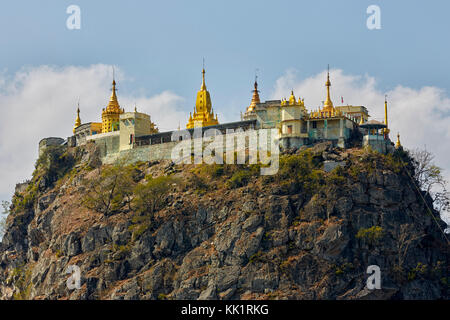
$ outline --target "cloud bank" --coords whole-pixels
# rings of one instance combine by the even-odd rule
[[[99,64],[86,67],[80,67],[70,66],[61,68],[49,66],[22,69],[12,76],[8,76],[4,73],[0,75],[0,110],[1,114],[0,131],[0,198],[5,200],[10,198],[16,183],[25,180],[31,176],[38,151],[38,142],[45,137],[53,136],[66,138],[72,134],[72,129],[76,115],[76,104],[80,98],[81,122],[101,122],[101,111],[108,103],[111,91],[111,73],[112,66]],[[132,111],[136,102],[138,110],[150,114],[154,122],[163,130],[175,129],[180,121],[185,121],[189,113],[182,111],[180,104],[184,101],[181,97],[168,90],[154,96],[134,95],[119,91],[118,96],[120,105],[127,111]],[[116,76],[120,91],[120,84],[129,81],[120,69],[116,69]]]

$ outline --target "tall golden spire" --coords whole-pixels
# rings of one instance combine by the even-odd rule
[[[73,130],[74,135],[75,133],[75,129],[81,125],[80,113],[79,104],[78,102],[77,112],[77,116]]]
[[[247,108],[247,112],[250,112],[254,110],[256,106],[256,105],[260,103],[259,91],[258,88],[257,77],[255,76],[254,88],[251,102],[250,106]]]
[[[116,84],[115,79],[113,79],[112,86],[112,91],[109,102],[106,109],[107,112],[120,113],[120,105],[119,105],[116,93]]]
[[[124,109],[121,109],[117,99],[116,90],[116,84],[114,74],[114,67],[113,69],[113,73],[112,92],[107,107],[103,109],[102,114],[102,133],[110,132],[112,131],[119,130],[119,126],[120,114],[124,113]]]
[[[383,130],[384,132],[384,136],[386,140],[387,138],[388,140],[390,131],[388,127],[388,112],[387,99],[387,95],[385,95],[385,118],[384,122],[386,126],[387,127]]]
[[[330,112],[332,112],[334,109],[333,104],[330,97],[330,90],[331,84],[330,79],[329,66],[328,64],[327,80],[325,85],[327,88],[327,97],[325,102],[324,103],[323,111]]]
[[[203,127],[218,124],[217,115],[214,118],[214,113],[212,109],[212,105],[210,96],[209,92],[206,88],[205,79],[205,69],[203,65],[202,74],[202,82],[201,89],[197,93],[197,97],[193,115],[190,115],[187,125],[187,129],[194,128],[194,126],[199,126]]]

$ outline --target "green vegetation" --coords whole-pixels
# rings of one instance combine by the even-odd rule
[[[150,177],[152,176],[147,176],[145,182],[139,184],[134,188],[133,193],[134,197],[132,203],[133,208],[136,212],[140,214],[144,213],[148,213],[152,214],[157,211],[161,209],[165,199],[171,188],[172,184],[176,182],[175,179],[169,176],[162,176],[155,178]]]
[[[88,208],[104,214],[105,215],[110,215],[118,212],[124,208],[135,211],[137,217],[143,216],[147,220],[151,219],[154,213],[160,210],[173,184],[177,182],[175,179],[169,176],[162,176],[155,178],[151,176],[145,177],[145,181],[141,183],[139,182],[143,174],[140,170],[138,165],[126,165],[122,162],[117,162],[116,164],[103,167],[97,179],[85,180],[86,193],[83,199],[83,204]]]
[[[230,189],[242,187],[248,184],[252,177],[258,176],[258,175],[260,171],[260,166],[258,165],[238,165],[236,170],[228,180],[226,184],[228,188],[232,188]]]
[[[436,265],[428,265],[421,262],[417,263],[416,267],[412,268],[407,274],[407,280],[412,281],[418,279],[430,279],[438,281],[445,286],[450,286],[450,277],[448,277],[448,273],[446,264],[441,261],[437,261]]]
[[[16,267],[11,271],[7,280],[7,285],[14,284],[16,289],[13,295],[13,300],[25,300],[29,298],[30,292],[32,287],[31,278],[31,270],[24,270],[23,267]]]
[[[259,251],[257,252],[251,256],[250,255],[249,262],[250,264],[254,264],[253,263],[264,261],[262,259],[262,255],[263,255],[262,251]]]
[[[408,274],[408,280],[411,281],[415,279],[416,279],[417,276],[421,276],[422,277],[426,274],[428,270],[427,265],[424,264],[420,262],[416,265],[416,267],[410,270]]]
[[[351,263],[347,262],[340,265],[334,265],[335,273],[338,277],[339,276],[343,275],[349,271],[354,269],[354,265]]]
[[[64,146],[51,146],[46,148],[35,164],[35,169],[33,173],[32,178],[24,192],[20,193],[15,193],[12,200],[11,212],[14,213],[21,212],[32,209],[37,199],[39,191],[43,191],[42,189],[48,188],[54,185],[54,183],[66,175],[66,173],[70,172],[77,161],[67,150]]]
[[[168,298],[166,294],[160,293],[157,298],[159,300],[168,300]]]
[[[280,157],[280,167],[278,173],[273,176],[273,180],[280,185],[283,193],[288,194],[296,193],[300,192],[305,194],[307,196],[311,196],[319,191],[319,189],[325,184],[324,173],[319,166],[321,166],[320,159],[314,155],[310,150],[305,150],[299,154],[284,156]]]
[[[125,245],[121,245],[113,244],[112,249],[114,253],[118,252],[124,254],[128,254],[130,252],[131,248],[130,249],[130,244]]]
[[[411,159],[408,152],[403,150],[397,150],[393,153],[383,154],[368,148],[362,155],[359,159],[358,163],[354,164],[357,166],[360,166],[361,170],[367,171],[369,174],[373,174],[375,169],[382,169],[380,168],[389,169],[396,173],[400,173],[402,169],[410,163]],[[354,170],[360,169],[355,168],[351,170],[354,174]]]
[[[61,250],[57,249],[55,252],[55,254],[56,258],[60,258],[63,254]]]
[[[32,209],[34,205],[37,198],[38,192],[38,187],[41,180],[39,180],[35,183],[30,182],[30,183],[27,188],[23,193],[18,193],[16,192],[13,197],[12,202],[13,211],[14,213],[19,212],[21,212]]]
[[[124,166],[123,163],[116,163],[115,165],[103,167],[97,179],[92,179],[84,182],[87,190],[82,203],[87,207],[105,215],[110,215],[116,213],[128,205],[129,209],[134,182],[131,176],[131,172],[132,168],[129,166]]]
[[[144,183],[140,183],[135,186],[133,192],[132,208],[135,211],[131,220],[133,224],[129,226],[129,229],[132,233],[132,241],[134,241],[140,237],[151,225],[155,213],[162,209],[166,198],[172,186],[176,181],[172,176],[162,176],[155,178],[148,176]]]
[[[364,229],[365,228],[360,229],[356,235],[356,238],[365,240],[372,244],[376,244],[383,236],[383,230],[381,227],[377,226],[372,226],[372,227]]]
[[[35,167],[36,169],[33,175],[35,178],[40,175],[44,177],[47,183],[50,185],[57,181],[59,179],[63,177],[66,173],[70,171],[75,164],[76,160],[73,156],[69,154],[64,146],[51,146],[46,148],[42,154],[36,162]]]
[[[327,182],[327,183],[335,185],[342,185],[344,184],[346,180],[345,175],[346,170],[342,167],[341,166],[337,166],[336,168],[332,170],[326,178]]]
[[[203,194],[207,192],[209,188],[209,186],[206,181],[206,178],[203,177],[193,172],[189,179],[188,183],[191,188],[198,194]]]

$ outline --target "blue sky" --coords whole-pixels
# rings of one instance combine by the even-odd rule
[[[343,94],[347,103],[366,105],[374,117],[381,120],[385,93],[389,93],[393,136],[400,130],[403,144],[410,148],[427,146],[436,156],[436,162],[446,170],[446,176],[450,178],[450,76],[448,32],[450,28],[450,1],[381,0],[253,1],[183,1],[51,0],[29,1],[15,0],[0,4],[0,128],[0,199],[9,199],[14,183],[30,177],[37,154],[37,143],[43,136],[70,136],[75,116],[75,103],[80,97],[83,121],[99,121],[101,109],[108,100],[113,64],[118,70],[119,103],[129,110],[135,102],[153,117],[163,131],[185,124],[201,82],[202,58],[206,60],[206,80],[219,121],[236,121],[249,103],[256,68],[258,72],[262,100],[287,97],[291,88],[306,99],[307,107],[316,108],[323,99],[326,65],[331,64],[332,97],[336,103]],[[81,8],[81,30],[68,30],[66,8],[73,3]],[[378,5],[381,10],[381,30],[369,30],[366,26],[368,5]],[[7,134],[15,131],[14,142]]]
[[[287,68],[297,68],[303,76],[310,76],[323,69],[327,64],[350,73],[362,74],[367,73],[379,80],[381,88],[386,90],[398,84],[416,88],[426,85],[435,85],[448,90],[450,85],[448,54],[450,47],[446,32],[450,29],[450,3],[446,1],[384,1],[380,0],[308,1],[101,1],[73,0],[69,1],[18,1],[3,2],[0,14],[0,42],[3,49],[0,53],[0,69],[12,73],[24,66],[51,65],[88,65],[96,63],[114,64],[124,68],[134,81],[123,83],[122,90],[145,90],[150,94],[169,88],[184,97],[194,97],[198,86],[202,57],[206,58],[207,78],[217,109],[230,103],[247,98],[255,70],[259,69],[261,88],[264,97],[264,86],[271,86]],[[66,9],[71,4],[80,5],[82,19],[81,30],[69,30],[65,27]],[[366,7],[375,3],[381,7],[382,30],[368,30],[366,26]]]

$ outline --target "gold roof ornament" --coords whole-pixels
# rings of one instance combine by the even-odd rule
[[[74,135],[75,133],[75,129],[81,125],[80,113],[79,104],[78,102],[77,112],[77,116],[73,130]]]
[[[325,85],[327,88],[327,97],[325,103],[324,101],[323,111],[325,111],[329,112],[333,111],[334,107],[330,97],[330,91],[331,83],[329,75],[329,66],[328,64],[327,80]]]
[[[398,132],[397,136],[397,140],[395,145],[395,149],[396,147],[397,149],[401,147],[402,147],[400,140],[400,135]]]
[[[291,90],[291,94],[289,100],[289,105],[294,105],[296,104],[296,100],[293,90]]]
[[[247,108],[247,112],[251,112],[255,110],[256,105],[260,103],[259,91],[258,88],[257,77],[255,77],[254,88],[251,103],[249,107]]]
[[[361,115],[359,124],[361,125],[364,124],[364,117],[362,113]]]
[[[119,126],[120,114],[124,114],[125,110],[120,108],[117,97],[116,92],[116,84],[114,76],[114,68],[113,73],[112,92],[107,107],[102,110],[102,133],[104,133],[119,130]]]
[[[116,93],[116,84],[115,80],[113,80],[112,85],[112,91],[110,99],[108,104],[105,110],[105,112],[110,113],[122,113],[124,112],[120,109],[120,105],[119,105]]]

